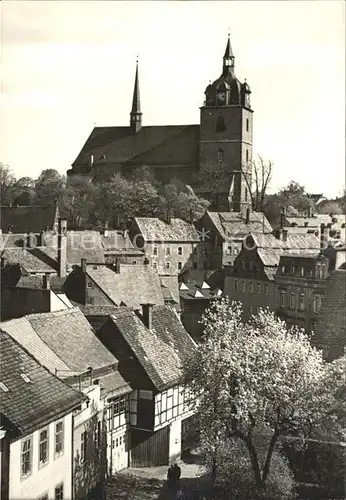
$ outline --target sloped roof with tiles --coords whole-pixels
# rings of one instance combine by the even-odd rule
[[[150,241],[177,242],[196,242],[200,241],[199,233],[193,224],[187,222],[179,218],[172,218],[169,224],[158,218],[142,218],[136,217],[135,221],[144,240],[150,242]]]
[[[209,212],[208,210],[207,214],[218,232],[223,239],[227,239],[227,237],[233,237],[245,235],[251,232],[257,232],[261,233],[266,232],[272,232],[272,227],[262,212],[250,212],[250,216],[249,223],[246,223],[243,213],[237,212]]]
[[[116,325],[121,334],[144,369],[157,390],[162,390],[177,383],[182,374],[181,370],[183,362],[193,353],[196,348],[196,344],[184,328],[175,313],[169,308],[165,306],[154,306],[152,313],[152,330],[147,329],[139,317],[132,311],[125,308],[120,308],[118,313],[111,316],[111,319]]]
[[[118,363],[116,359],[104,346],[96,336],[89,322],[78,308],[74,308],[50,313],[28,315],[26,317],[33,329],[39,336],[68,366],[71,371],[82,373],[87,371],[90,366],[94,370]]]
[[[0,207],[0,227],[4,233],[9,232],[9,228],[11,228],[12,233],[25,233],[29,232],[38,233],[45,230],[47,228],[53,230],[54,223],[58,214],[57,206],[51,206],[4,206]]]
[[[53,249],[48,249],[45,247],[37,247],[32,249],[20,248],[6,248],[1,255],[8,264],[18,264],[25,272],[34,272],[57,273],[57,267],[56,254]]]
[[[100,265],[87,265],[87,274],[102,290],[111,300],[114,304],[120,306],[123,302],[126,306],[139,309],[142,303],[164,304],[159,277],[156,272],[148,265],[142,265],[120,264],[120,272],[116,273],[114,268],[110,266]]]
[[[0,323],[0,327],[5,331],[30,353],[44,366],[50,371],[54,373],[57,370],[67,373],[70,369],[68,365],[52,350],[48,346],[39,336],[32,327],[26,316],[22,318],[16,319]]]
[[[332,348],[338,347],[342,350],[346,343],[346,270],[340,269],[331,273],[326,282],[326,287],[321,308],[316,321],[315,332],[312,339],[313,344],[321,347]]]
[[[41,427],[50,421],[58,419],[72,411],[88,398],[74,389],[52,374],[37,361],[7,333],[0,330],[0,350],[1,354],[0,373],[0,381],[7,388],[7,392],[0,388],[0,401],[1,413],[14,427],[18,434],[25,435]]]
[[[203,300],[209,301],[221,296],[223,291],[219,288],[211,288],[206,282],[194,281],[190,281],[186,283],[180,284],[180,297],[184,300],[200,300],[205,299]]]
[[[175,164],[197,167],[199,159],[199,125],[178,125],[174,126],[143,126],[134,136],[130,127],[95,127],[83,147],[73,165],[89,165],[90,154],[94,155],[96,169],[98,160],[103,157],[105,162],[136,165],[149,164],[160,165]]]

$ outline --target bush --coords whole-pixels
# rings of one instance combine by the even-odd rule
[[[216,486],[222,488],[226,494],[226,499],[251,499],[257,497],[257,493],[255,481],[248,451],[244,444],[239,440],[227,440],[220,444],[214,456],[216,455]],[[267,500],[272,499],[276,500],[293,498],[294,481],[292,473],[286,460],[279,452],[274,451],[271,462],[270,471],[266,483],[266,488],[264,496]],[[213,466],[213,455],[207,451],[205,456],[206,458],[205,462],[208,472],[212,474]]]

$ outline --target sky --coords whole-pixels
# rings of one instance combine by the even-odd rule
[[[199,108],[203,103],[205,87],[221,75],[222,59],[229,30],[235,55],[236,75],[242,81],[245,77],[252,90],[252,107],[254,111],[254,153],[275,164],[271,191],[275,190],[294,180],[304,185],[308,192],[323,193],[329,197],[339,195],[345,183],[345,2],[336,0],[292,1],[105,1],[29,1],[1,0],[1,26],[0,161],[9,165],[17,176],[38,177],[42,169],[53,168],[64,174],[75,159],[94,126],[123,126],[129,124],[136,59],[138,54],[143,125],[199,124]]]

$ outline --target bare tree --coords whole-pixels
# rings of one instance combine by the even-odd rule
[[[272,173],[274,165],[270,160],[266,163],[260,155],[258,155],[258,161],[251,161],[250,163],[252,175],[249,175],[249,168],[243,167],[242,169],[242,173],[247,185],[248,190],[251,193],[252,205],[253,210],[263,212],[265,198],[267,190],[272,178]]]

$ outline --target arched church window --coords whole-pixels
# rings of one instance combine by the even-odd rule
[[[225,131],[226,128],[224,118],[223,116],[219,116],[217,120],[216,127],[216,132],[220,132]]]
[[[218,151],[217,156],[218,162],[222,162],[224,158],[224,153],[223,149],[220,148]]]

